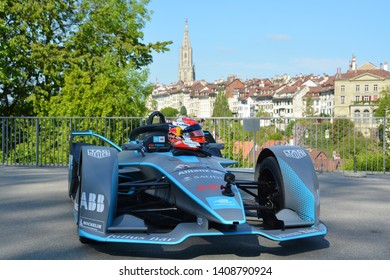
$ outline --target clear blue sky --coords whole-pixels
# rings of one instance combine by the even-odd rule
[[[193,50],[193,58],[196,69],[196,80],[204,79],[209,82],[232,75],[240,76],[244,79],[253,78],[270,78],[276,75],[288,74],[294,76],[298,74],[335,74],[338,68],[346,72],[353,53],[357,58],[358,67],[368,61],[379,67],[382,62],[390,62],[390,0],[362,1],[358,0],[298,1],[282,0],[276,1],[248,0],[152,0],[147,8],[153,11],[151,21],[147,22],[144,32],[144,42],[173,41],[169,52],[161,53],[154,53],[154,62],[150,66],[150,81],[166,84],[177,83],[180,48],[184,34],[185,20],[188,19],[190,40]]]

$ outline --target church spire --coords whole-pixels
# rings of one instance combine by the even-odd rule
[[[188,17],[185,22],[185,28],[183,41],[183,45],[185,45],[191,47],[190,40],[189,41],[188,26]]]
[[[183,41],[180,50],[180,59],[178,71],[178,80],[186,83],[191,82],[195,80],[195,68],[193,64],[192,49],[189,37],[188,26],[188,19],[186,19],[185,23],[185,27]]]

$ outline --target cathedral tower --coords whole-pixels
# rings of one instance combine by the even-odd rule
[[[188,32],[188,20],[186,20],[185,24],[185,28],[183,41],[180,50],[180,60],[178,70],[178,78],[179,82],[181,81],[185,83],[191,82],[195,80],[195,67],[193,64],[192,48],[190,42]]]

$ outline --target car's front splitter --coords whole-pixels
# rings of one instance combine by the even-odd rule
[[[264,230],[248,224],[243,224],[235,226],[233,230],[221,231],[214,229],[205,230],[196,223],[184,223],[179,225],[174,229],[167,233],[130,233],[122,232],[102,234],[95,234],[88,230],[80,229],[78,230],[79,236],[100,242],[140,243],[146,244],[173,245],[178,244],[190,237],[235,235],[256,235],[264,237],[268,239],[280,242],[297,239],[308,238],[318,236],[323,236],[327,234],[327,228],[322,222],[317,226],[308,227],[271,230]]]

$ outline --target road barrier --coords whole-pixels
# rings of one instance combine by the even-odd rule
[[[223,156],[237,161],[236,168],[253,168],[259,153],[263,149],[273,145],[295,145],[305,147],[315,167],[318,172],[351,172],[384,173],[390,172],[389,138],[389,125],[385,118],[358,118],[354,119],[346,118],[317,117],[303,118],[210,118],[198,120],[204,129],[213,135],[217,142],[223,142],[226,147],[222,150]],[[66,166],[68,163],[70,131],[75,130],[91,130],[95,133],[100,134],[119,145],[127,142],[131,130],[138,126],[146,123],[146,118],[118,118],[58,117],[0,117],[0,156],[2,165]]]

